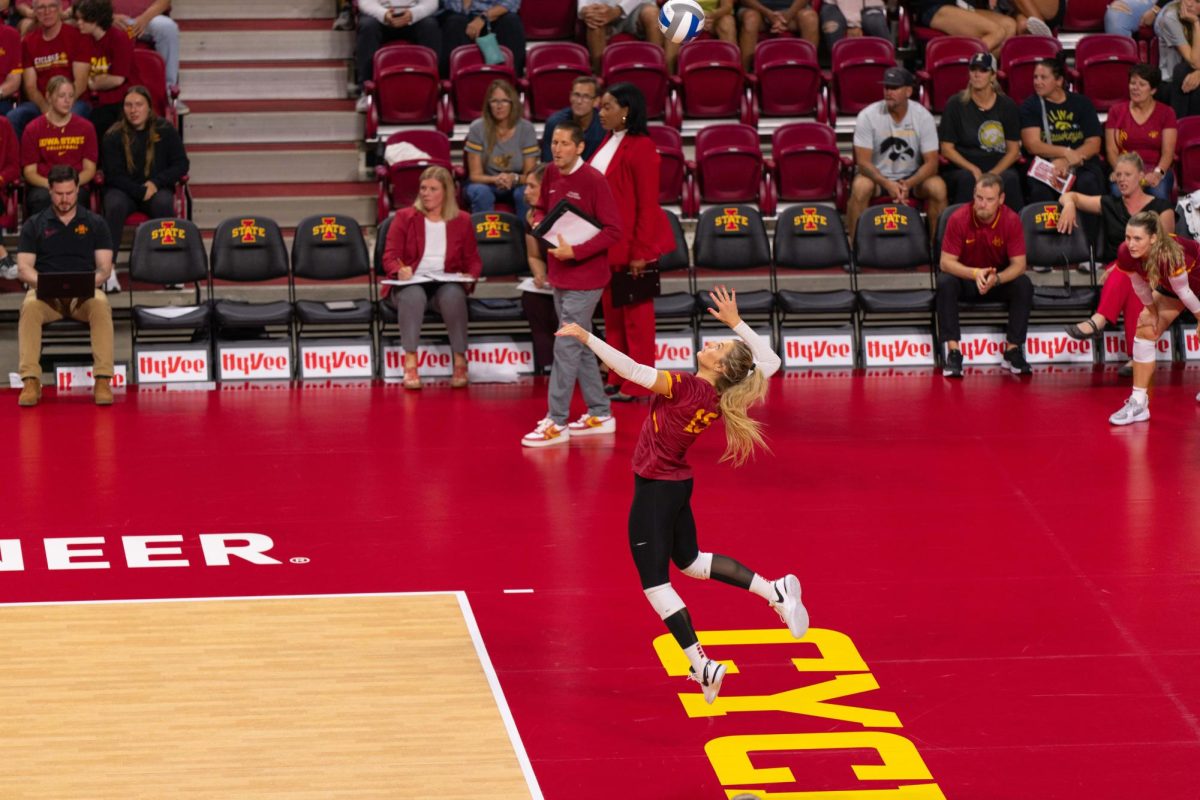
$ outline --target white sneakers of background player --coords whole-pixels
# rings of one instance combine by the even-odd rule
[[[801,601],[801,588],[800,583],[795,575],[789,574],[771,583],[776,599],[770,601],[770,606],[774,608],[788,628],[793,638],[800,639],[805,635],[809,626],[809,615]]]

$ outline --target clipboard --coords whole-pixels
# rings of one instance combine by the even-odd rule
[[[533,231],[535,236],[545,241],[552,247],[557,247],[559,235],[574,248],[587,242],[600,233],[603,227],[601,223],[567,200],[560,200]]]
[[[660,275],[656,264],[647,266],[637,277],[626,271],[612,272],[610,287],[611,299],[614,307],[622,307],[639,303],[658,297],[661,292]]]

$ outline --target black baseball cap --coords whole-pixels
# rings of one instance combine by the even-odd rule
[[[973,55],[969,61],[969,69],[974,70],[983,70],[995,72],[997,68],[996,59],[989,53],[980,52]]]
[[[892,88],[915,85],[915,78],[912,73],[902,67],[891,67],[886,70],[883,77],[883,86]]]

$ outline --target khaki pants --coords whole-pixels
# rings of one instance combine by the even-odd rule
[[[40,378],[42,373],[40,362],[42,335],[42,327],[46,324],[68,317],[89,324],[94,363],[93,376],[99,378],[111,378],[114,370],[114,335],[111,310],[107,297],[102,290],[97,289],[93,297],[85,300],[56,300],[48,302],[37,299],[35,289],[29,289],[21,307],[19,319],[19,369],[21,378]]]

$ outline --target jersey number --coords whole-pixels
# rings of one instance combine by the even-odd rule
[[[718,415],[716,412],[709,412],[699,408],[684,429],[685,433],[699,434],[708,428]]]

